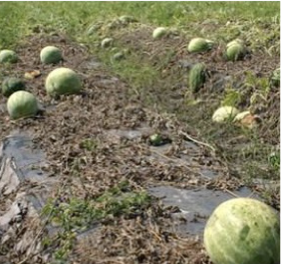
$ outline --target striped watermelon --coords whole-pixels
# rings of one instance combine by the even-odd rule
[[[218,206],[208,220],[204,232],[204,244],[207,252],[214,264],[280,264],[280,223],[278,214],[270,207],[264,203],[254,199],[248,198],[236,198],[226,201]]]

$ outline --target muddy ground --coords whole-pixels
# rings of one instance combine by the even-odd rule
[[[33,164],[32,168],[47,176],[44,181],[31,179],[20,183],[15,190],[5,195],[1,192],[0,201],[0,211],[5,212],[23,191],[27,195],[44,189],[46,197],[53,198],[53,206],[58,208],[60,203],[70,203],[73,197],[85,201],[92,200],[125,181],[125,188],[121,189],[122,194],[138,192],[157,186],[171,186],[188,190],[208,189],[225,191],[232,197],[246,183],[239,177],[234,177],[228,164],[220,154],[220,147],[231,148],[245,142],[243,137],[230,141],[234,136],[225,133],[224,128],[217,126],[217,138],[226,136],[224,144],[213,146],[204,142],[204,132],[194,129],[191,122],[196,110],[203,121],[207,119],[214,106],[209,109],[191,107],[187,119],[177,117],[174,113],[183,111],[181,102],[186,88],[183,84],[185,68],[188,61],[203,60],[209,65],[214,65],[212,74],[218,78],[220,72],[226,71],[230,75],[237,75],[246,68],[264,74],[269,74],[279,64],[274,59],[272,63],[262,63],[266,61],[262,54],[236,64],[217,61],[215,54],[191,56],[182,48],[184,44],[182,40],[166,42],[177,51],[166,65],[161,65],[158,70],[167,75],[179,76],[179,83],[169,91],[160,91],[158,87],[151,87],[143,93],[149,93],[160,104],[155,108],[149,108],[142,94],[133,92],[129,84],[115,76],[94,56],[89,54],[86,47],[74,43],[64,36],[55,34],[51,36],[40,36],[30,37],[26,43],[17,50],[21,61],[10,68],[1,69],[2,75],[22,77],[26,71],[40,70],[41,76],[27,81],[27,90],[36,95],[42,106],[42,113],[35,118],[11,121],[5,109],[6,98],[1,97],[0,136],[2,140],[11,135],[24,134],[30,136],[35,147],[42,150],[45,155],[42,162]],[[51,216],[40,217],[35,212],[27,213],[20,210],[21,220],[10,219],[9,227],[5,227],[1,238],[0,263],[63,263],[64,257],[58,255],[57,249],[65,245],[67,254],[67,263],[101,264],[106,263],[182,263],[198,264],[210,263],[202,244],[202,234],[192,234],[178,232],[176,227],[184,220],[173,215],[180,210],[175,206],[164,206],[162,201],[150,196],[149,202],[140,203],[138,208],[130,208],[130,212],[122,214],[112,213],[97,221],[89,221],[85,223],[86,227],[95,227],[85,236],[81,235],[70,248],[62,242],[69,239],[66,235],[75,236],[76,232],[65,232],[59,235],[51,228],[54,234],[50,235]],[[47,96],[44,87],[44,81],[49,72],[59,66],[69,67],[78,72],[83,81],[83,92],[78,95],[64,96],[54,99]],[[264,122],[260,130],[260,137],[274,146],[279,144],[278,128],[279,116],[279,90],[273,92],[265,112],[261,113]],[[45,45],[55,45],[62,50],[65,60],[58,65],[47,66],[41,65],[38,54]],[[160,147],[153,147],[149,142],[149,136],[157,132],[168,138],[167,143]],[[153,47],[146,45],[150,50],[150,57],[157,62],[166,48],[154,43]],[[206,89],[200,92],[203,102],[220,95],[219,89],[210,92]],[[271,194],[272,205],[279,211],[279,191]],[[134,45],[137,51],[139,41],[137,33],[134,37],[126,36]],[[251,195],[258,193],[262,187],[252,185],[249,190]],[[43,243],[49,235],[51,243]],[[268,115],[273,112],[275,119]],[[209,84],[217,79],[209,79]]]

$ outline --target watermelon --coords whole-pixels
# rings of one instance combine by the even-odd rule
[[[16,91],[8,98],[7,105],[7,109],[11,119],[16,119],[26,117],[35,116],[38,112],[38,105],[36,97],[32,94],[26,91]]]
[[[236,115],[233,121],[234,122],[238,122],[244,119],[246,116],[251,115],[251,112],[249,111],[245,111],[243,112],[242,112]]]
[[[152,35],[154,39],[159,39],[165,36],[167,33],[168,32],[166,28],[164,27],[159,27],[154,30]]]
[[[98,32],[98,31],[101,27],[101,25],[99,24],[94,24],[92,25],[88,28],[86,35],[87,34],[88,35],[92,35]]]
[[[239,39],[236,39],[228,43],[226,47],[228,48],[233,45],[239,44],[240,45],[244,45],[244,44],[243,40]]]
[[[134,18],[135,17],[125,15],[121,16],[117,19],[122,23],[125,24],[136,22],[138,21]]]
[[[52,96],[64,95],[71,94],[79,93],[82,87],[81,81],[77,73],[71,69],[62,67],[54,70],[47,76],[45,83],[45,87],[48,94]]]
[[[8,49],[4,50],[1,50],[0,53],[0,63],[16,63],[18,60],[18,58],[15,52],[11,50],[7,50]]]
[[[226,56],[228,60],[232,61],[236,61],[242,59],[244,57],[245,51],[244,46],[237,42],[238,43],[234,43],[227,48],[226,52]]]
[[[52,46],[47,46],[43,48],[40,53],[40,58],[42,63],[47,64],[57,63],[62,60],[62,55],[60,49],[56,47]]]
[[[218,108],[214,113],[212,117],[213,122],[221,123],[227,121],[232,121],[239,112],[235,107],[227,106],[223,106],[219,108]]]
[[[279,216],[271,207],[260,201],[250,198],[235,198],[224,202],[216,208],[208,220],[204,232],[204,245],[211,260],[214,264],[280,264],[280,225]]]
[[[163,142],[162,136],[159,134],[154,134],[150,136],[149,139],[151,145],[156,146],[160,146]]]
[[[198,92],[199,90],[203,85],[206,79],[206,72],[205,65],[202,63],[196,63],[191,69],[189,75],[189,87],[192,91],[194,93]]]
[[[15,92],[21,90],[25,90],[25,84],[21,79],[14,77],[10,77],[5,79],[4,80],[2,84],[2,94],[6,97],[8,97]]]
[[[202,38],[193,38],[189,43],[188,48],[187,48],[189,52],[193,53],[194,52],[204,52],[209,50],[213,47],[214,43],[213,41]]]
[[[114,61],[118,61],[124,59],[125,57],[125,56],[124,52],[121,51],[116,53],[112,56],[112,58]]]
[[[106,48],[112,45],[113,41],[113,39],[111,38],[106,38],[102,40],[101,45],[102,48]]]

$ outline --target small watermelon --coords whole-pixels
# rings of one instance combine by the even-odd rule
[[[204,232],[204,243],[207,253],[214,264],[280,264],[280,224],[279,215],[270,207],[264,203],[255,199],[247,198],[234,198],[220,204],[214,211],[208,220]]]
[[[24,81],[18,78],[14,77],[10,77],[5,79],[4,80],[2,84],[2,93],[5,97],[9,97],[12,94],[17,91],[24,90],[25,90],[25,85]]]
[[[159,146],[163,143],[163,139],[161,135],[159,134],[154,134],[150,136],[149,139],[151,145],[155,146]]]
[[[122,23],[125,24],[136,22],[138,21],[134,18],[135,17],[125,15],[121,16],[117,19]]]
[[[251,115],[251,112],[249,111],[245,111],[243,112],[242,112],[236,115],[233,121],[234,122],[238,122],[244,119],[246,116]]]
[[[1,50],[0,53],[0,63],[16,63],[18,61],[18,57],[14,51],[10,50]]]
[[[115,61],[119,61],[125,58],[125,56],[124,52],[121,51],[116,53],[112,56],[112,59]]]
[[[244,46],[239,43],[234,43],[228,47],[226,51],[226,55],[227,59],[231,61],[235,61],[239,60],[243,58],[245,54],[245,51]]]
[[[106,48],[111,46],[113,42],[113,38],[106,38],[102,40],[101,45],[102,48]]]
[[[221,123],[224,122],[228,121],[232,121],[239,112],[235,107],[227,106],[223,106],[219,108],[214,112],[214,113],[212,117],[213,122]]]
[[[202,63],[196,63],[191,69],[189,75],[189,87],[193,93],[195,93],[199,91],[199,90],[203,85],[206,80],[206,69],[204,64]]]
[[[189,43],[187,50],[192,53],[197,52],[204,52],[209,50],[213,48],[214,43],[213,41],[202,38],[193,38]]]
[[[59,48],[52,46],[47,46],[43,48],[40,53],[40,58],[42,63],[47,64],[57,63],[62,60],[62,54]]]
[[[164,27],[159,27],[154,30],[152,35],[154,39],[159,39],[165,36],[168,32],[166,28]]]
[[[48,94],[52,96],[65,95],[70,94],[74,94],[80,92],[82,86],[81,81],[77,73],[72,70],[68,68],[61,67],[54,70],[47,76],[45,83],[45,87]]]
[[[240,45],[244,45],[244,44],[243,40],[239,39],[236,39],[228,43],[226,47],[228,48],[233,45],[239,44]]]
[[[16,91],[8,98],[7,105],[7,109],[11,119],[16,119],[26,117],[35,116],[38,112],[38,105],[36,97],[32,94],[26,91]]]

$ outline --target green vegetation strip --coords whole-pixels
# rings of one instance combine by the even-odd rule
[[[60,230],[55,237],[46,237],[43,242],[44,246],[47,248],[56,245],[54,255],[55,260],[65,260],[69,253],[78,234],[89,229],[101,220],[114,217],[125,217],[135,216],[139,214],[151,204],[152,200],[146,191],[140,190],[131,190],[128,182],[124,181],[106,191],[101,195],[95,198],[82,200],[75,197],[68,198],[67,201],[62,202],[58,202],[58,199],[50,200],[43,209],[42,216],[47,217],[49,223],[56,227],[60,227]]]

